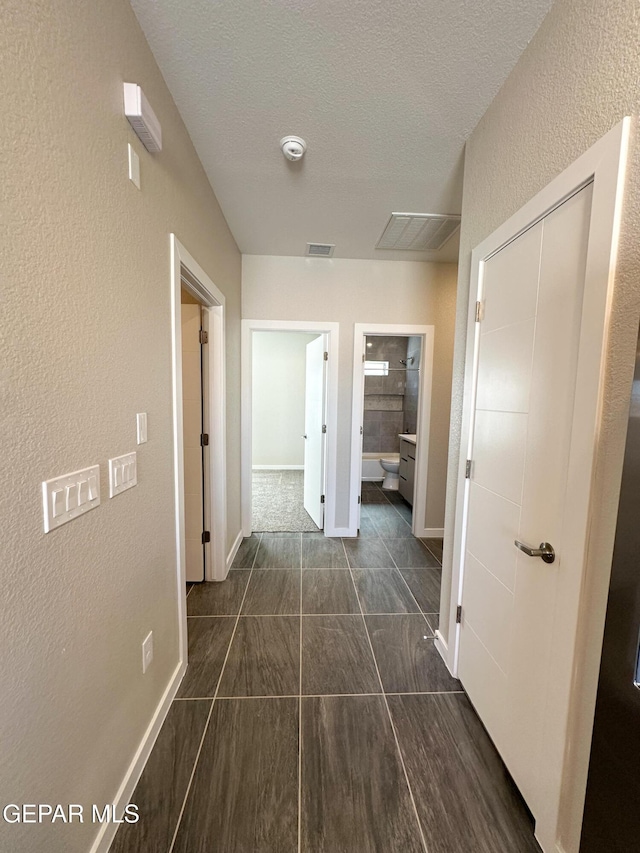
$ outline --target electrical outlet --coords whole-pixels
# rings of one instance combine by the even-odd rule
[[[153,659],[153,631],[150,631],[142,643],[142,669],[144,675],[151,664]]]

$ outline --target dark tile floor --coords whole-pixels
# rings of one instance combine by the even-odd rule
[[[362,530],[358,540],[325,539],[321,534],[256,534],[242,543],[227,582],[196,585],[188,590],[189,668],[131,801],[139,805],[140,823],[121,826],[111,849],[115,853],[422,853],[538,853],[527,811],[460,685],[449,674],[433,644],[439,606],[441,542],[411,537],[409,506],[373,485],[363,485]]]

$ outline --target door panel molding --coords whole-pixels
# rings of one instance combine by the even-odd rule
[[[457,674],[460,636],[460,626],[456,624],[456,609],[462,602],[464,556],[466,549],[469,483],[465,476],[466,461],[471,456],[480,339],[479,326],[476,322],[476,300],[482,298],[484,263],[592,182],[593,186],[575,396],[572,424],[567,493],[571,511],[566,518],[565,553],[571,554],[573,570],[558,573],[558,599],[569,603],[554,615],[551,642],[553,654],[549,672],[549,701],[545,712],[543,758],[547,793],[536,815],[536,835],[544,851],[555,851],[561,840],[567,850],[577,849],[576,828],[577,802],[584,802],[590,738],[599,656],[581,660],[577,639],[588,608],[594,606],[593,589],[590,599],[585,599],[585,579],[592,573],[600,574],[599,590],[605,601],[594,600],[603,621],[610,563],[602,565],[602,536],[607,534],[612,552],[614,530],[599,531],[592,501],[598,457],[598,437],[602,420],[605,361],[619,236],[630,123],[627,117],[472,251],[462,424],[455,519],[451,599],[441,601],[441,624],[436,643],[452,673]],[[598,533],[600,562],[595,564],[592,543]],[[581,719],[578,723],[575,709],[579,703]],[[575,686],[577,664],[580,693]]]

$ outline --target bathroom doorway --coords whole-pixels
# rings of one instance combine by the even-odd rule
[[[440,537],[442,531],[426,527],[429,436],[433,350],[433,326],[364,325],[355,324],[354,349],[351,512],[360,531],[361,503],[379,500],[393,503],[397,512],[410,526],[415,537]]]
[[[242,501],[244,537],[254,532],[282,534],[324,532],[329,536],[334,525],[336,405],[335,400],[337,357],[337,329],[328,328],[331,324],[259,321],[243,321]]]

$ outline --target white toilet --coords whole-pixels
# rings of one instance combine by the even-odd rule
[[[399,490],[399,470],[400,456],[397,452],[396,454],[389,454],[380,459],[380,464],[386,473],[382,485],[382,489],[387,490]]]

